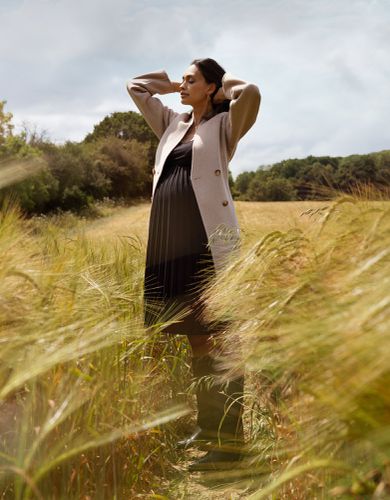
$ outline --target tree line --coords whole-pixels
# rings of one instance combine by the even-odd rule
[[[234,185],[236,198],[245,201],[272,201],[328,199],[341,192],[348,193],[356,193],[363,189],[373,196],[388,198],[390,194],[390,150],[383,151],[360,155],[356,154],[343,157],[319,156],[309,156],[303,159],[287,159],[267,167],[262,166],[255,171],[243,172],[236,177]]]
[[[23,180],[1,189],[0,199],[11,193],[18,197],[22,209],[28,213],[46,213],[57,209],[78,211],[90,207],[97,200],[108,198],[129,202],[141,198],[150,198],[152,176],[150,167],[157,145],[157,140],[142,117],[136,112],[116,113],[103,119],[83,141],[77,142],[68,141],[60,146],[49,140],[45,134],[26,128],[18,134],[13,133],[12,114],[4,111],[5,101],[0,101],[0,179],[3,171],[11,164],[28,167],[30,163],[39,158],[35,174],[26,176]]]
[[[150,200],[152,185],[152,169],[158,141],[142,116],[136,112],[115,112],[105,118],[80,142],[69,141],[61,145],[55,144],[43,133],[24,127],[20,133],[15,134],[12,122],[13,114],[5,111],[6,101],[0,101],[0,201],[10,194],[17,197],[22,209],[28,214],[45,213],[57,210],[81,211],[92,206],[96,200],[108,198],[126,203]],[[271,201],[329,198],[330,188],[348,192],[361,182],[372,184],[383,190],[388,189],[390,177],[390,150],[365,155],[354,155],[347,157],[309,157],[305,159],[289,159],[267,167],[259,167],[256,171],[244,172],[238,175],[235,182],[229,170],[229,184],[234,198],[246,201]],[[25,175],[16,175],[8,181],[4,181],[12,166],[14,171],[24,171]]]

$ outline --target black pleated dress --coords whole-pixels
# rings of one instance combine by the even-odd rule
[[[167,159],[155,190],[150,216],[144,280],[144,325],[147,327],[169,318],[174,313],[185,308],[186,314],[181,321],[165,328],[164,332],[190,335],[195,334],[209,334],[218,332],[222,325],[207,324],[201,316],[204,305],[199,299],[200,292],[206,284],[207,279],[214,274],[215,270],[211,252],[207,245],[207,236],[193,189],[190,177],[192,156],[192,141],[180,143],[172,150]]]

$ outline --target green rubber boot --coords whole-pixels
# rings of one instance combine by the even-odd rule
[[[230,469],[243,458],[242,449],[244,445],[243,418],[243,405],[244,376],[239,376],[223,384],[212,380],[205,383],[202,390],[202,407],[200,424],[205,436],[209,438],[208,451],[205,456],[190,464],[188,471],[197,471],[215,469]],[[210,376],[221,373],[216,370],[213,358],[208,355],[200,358],[204,370]]]

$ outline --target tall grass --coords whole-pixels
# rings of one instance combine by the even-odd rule
[[[271,231],[258,241],[246,242],[240,256],[233,260],[205,294],[209,320],[230,319],[231,326],[220,344],[220,363],[231,372],[244,365],[247,373],[246,400],[252,457],[248,459],[243,470],[235,473],[247,484],[249,474],[252,493],[247,498],[328,498],[332,496],[367,495],[389,495],[390,478],[390,207],[387,201],[370,202],[356,196],[347,196],[303,212],[301,218],[310,218],[311,224],[305,229],[294,227],[286,231]]]
[[[249,453],[242,466],[231,473],[206,473],[206,481],[228,479],[247,490],[247,498],[297,499],[385,495],[388,487],[390,442],[389,312],[390,282],[389,263],[390,231],[389,202],[363,200],[361,196],[348,196],[329,202],[307,202],[298,220],[286,223],[289,204],[277,204],[277,220],[254,220],[245,203],[238,206],[245,219],[242,250],[210,284],[205,294],[209,319],[231,323],[218,345],[220,362],[227,374],[246,368],[245,417]],[[144,251],[142,240],[130,237],[89,237],[87,222],[70,215],[26,220],[12,203],[1,207],[0,218],[0,488],[4,498],[147,498],[164,494],[161,481],[172,476],[178,456],[172,443],[188,410],[186,388],[190,387],[187,344],[182,337],[159,335],[159,326],[145,333],[142,322],[142,282]],[[175,498],[197,497],[188,484],[171,495]],[[261,213],[273,205],[259,204]]]
[[[143,253],[141,242],[131,238],[90,241],[85,234],[85,224],[71,216],[25,220],[13,203],[5,203],[0,213],[0,488],[3,498],[128,498],[140,492],[153,490],[162,475],[169,475],[175,456],[169,444],[174,433],[171,425],[161,425],[189,412],[186,396],[180,396],[188,376],[187,347],[180,339],[160,338],[157,328],[146,335],[141,322],[141,297]]]

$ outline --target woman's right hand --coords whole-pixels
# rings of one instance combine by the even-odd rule
[[[180,88],[181,82],[177,82],[173,81],[171,83],[175,90],[173,91],[178,92],[180,92],[181,89]]]

